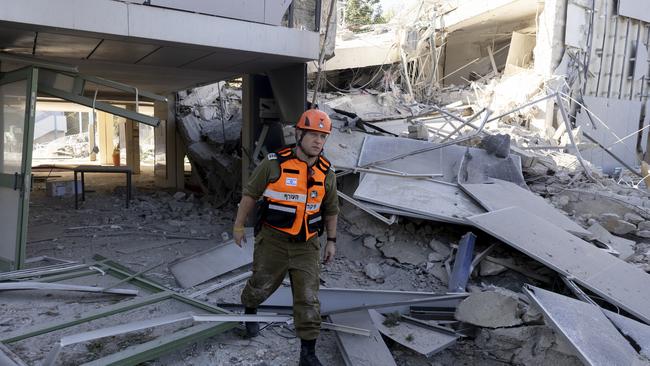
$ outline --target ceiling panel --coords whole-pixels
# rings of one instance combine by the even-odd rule
[[[27,53],[31,54],[33,49],[33,44],[36,33],[31,31],[25,31],[23,30],[0,27],[0,51],[16,53]]]
[[[89,58],[90,60],[116,62],[134,63],[146,56],[160,47],[156,45],[110,40],[104,40],[92,54]]]
[[[203,70],[223,70],[233,66],[254,60],[260,57],[260,54],[244,51],[220,49],[215,49],[214,53],[199,59],[182,66],[185,68]]]
[[[51,33],[39,32],[37,37],[36,54],[38,56],[44,56],[61,57],[77,59],[82,59],[87,57],[99,43],[102,39],[57,34]]]
[[[162,47],[138,62],[138,64],[155,66],[174,67],[179,67],[206,56],[214,52],[214,50],[208,50],[189,48],[166,47]]]

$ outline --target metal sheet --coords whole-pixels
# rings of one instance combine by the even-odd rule
[[[427,216],[439,221],[462,224],[466,224],[465,217],[479,214],[486,211],[479,206],[461,190],[457,187],[427,180],[377,175],[367,173],[363,178],[354,194],[354,198],[365,201]]]
[[[565,337],[575,350],[578,357],[587,365],[601,365],[605,366],[620,365],[641,365],[645,364],[634,349],[605,316],[599,308],[593,305],[531,286],[531,290],[525,290],[526,294],[540,309],[544,314],[546,321],[560,334]]]
[[[639,353],[649,359],[650,359],[650,326],[647,325],[613,312],[605,310],[604,313],[614,324],[622,334],[635,342],[640,349]]]
[[[385,320],[385,316],[371,309],[369,313],[374,325],[383,335],[416,352],[428,357],[454,344],[459,337],[448,333],[438,332],[431,329],[427,329],[407,322],[401,322],[393,327],[388,327],[383,324]]]
[[[246,243],[241,248],[234,243],[234,240],[230,240],[214,248],[209,249],[171,263],[169,268],[179,284],[184,288],[191,287],[246,265],[250,264],[253,260],[254,240],[253,235],[249,232],[246,236]]]
[[[321,329],[333,330],[337,332],[341,332],[369,337],[371,336],[371,331],[366,329],[359,328],[347,326],[326,322],[321,322]]]
[[[584,229],[549,204],[542,198],[527,190],[523,189],[515,184],[497,179],[493,179],[493,183],[485,184],[460,184],[461,189],[480,203],[487,211],[493,211],[509,207],[519,207],[528,212],[554,224],[563,229],[580,236],[590,236],[591,234],[588,230]]]
[[[198,291],[187,296],[191,298],[195,298],[199,296],[208,294],[228,286],[247,279],[251,277],[253,272],[248,271],[246,272],[225,280],[221,282]]]
[[[417,305],[423,307],[454,308],[467,296],[463,294],[459,294],[457,298],[449,299],[446,294],[425,292],[374,290],[348,289],[339,288],[319,288],[319,298],[321,305],[321,313],[325,314],[327,313],[336,312],[361,306],[371,307],[392,302],[431,298],[440,296],[442,300],[426,302]],[[280,287],[262,304],[263,306],[290,307],[293,305],[293,299],[290,287]],[[404,306],[382,307],[382,311],[392,312],[394,311],[405,312],[409,312],[409,305]]]
[[[650,276],[640,269],[628,264],[548,222],[518,207],[517,206],[467,218],[479,228],[590,290],[610,302],[622,308],[646,322],[650,324],[650,292],[646,289],[650,281]]]
[[[576,122],[587,134],[606,147],[614,154],[629,165],[636,166],[638,162],[636,154],[636,132],[640,118],[642,102],[636,101],[613,99],[598,97],[584,96],[584,105],[598,117],[591,116],[592,121],[583,108],[577,116]],[[614,169],[622,165],[601,149],[594,148],[587,150],[581,150],[582,156],[587,160],[599,167],[607,174],[613,173]],[[633,135],[618,143],[619,138],[624,138],[632,134]],[[607,125],[599,122],[598,118]]]
[[[618,0],[618,15],[640,20],[646,22],[650,22],[650,14],[648,11],[648,4],[646,0]]]
[[[380,333],[374,326],[368,310],[362,310],[360,311],[331,315],[330,318],[335,323],[353,327],[367,329],[371,331],[371,335],[367,337],[339,332],[335,332],[338,345],[344,360],[347,366],[396,366],[395,360],[384,342]]]
[[[460,165],[466,152],[470,153],[472,157],[471,167],[486,176],[507,180],[520,184],[524,181],[521,171],[521,160],[519,156],[513,155],[506,159],[500,158],[489,154],[483,149],[451,145],[442,148],[421,153],[378,165],[379,167],[410,174],[442,174],[442,177],[436,179],[456,184]],[[406,153],[417,151],[421,149],[434,147],[438,144],[425,141],[411,139],[379,136],[367,136],[363,143],[358,162],[359,167]]]

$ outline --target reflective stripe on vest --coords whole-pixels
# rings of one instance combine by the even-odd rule
[[[325,180],[331,163],[321,156],[311,168],[311,176],[310,169],[306,163],[296,158],[291,149],[284,149],[277,153],[278,161],[280,168],[280,175],[278,179],[268,184],[263,194],[268,209],[265,214],[264,221],[266,225],[295,237],[307,240],[315,236],[322,227],[322,218],[320,214],[321,205],[325,195]]]

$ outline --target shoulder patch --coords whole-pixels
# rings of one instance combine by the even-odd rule
[[[277,160],[277,154],[275,153],[270,153],[267,155],[267,159],[270,160]]]

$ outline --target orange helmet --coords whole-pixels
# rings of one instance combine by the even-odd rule
[[[330,134],[332,127],[331,121],[328,115],[324,112],[317,109],[309,109],[302,114],[299,120],[296,125],[296,128],[307,130],[311,130],[323,133]]]

